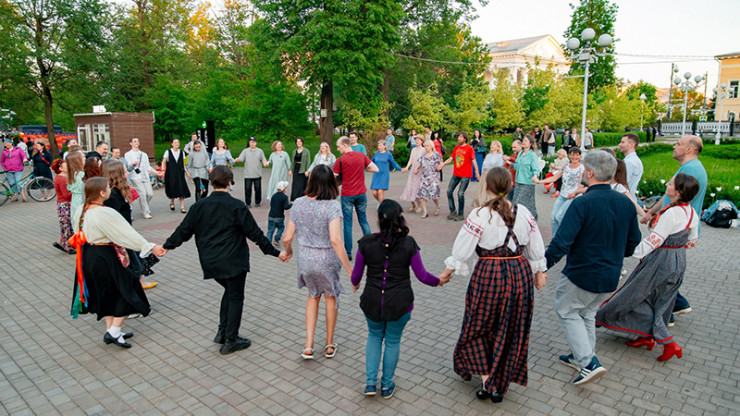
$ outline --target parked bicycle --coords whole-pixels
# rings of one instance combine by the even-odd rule
[[[55,198],[55,191],[53,182],[50,178],[42,177],[36,177],[32,172],[24,176],[19,182],[11,183],[7,175],[5,175],[3,180],[0,184],[0,206],[21,192],[20,190],[25,189],[30,197],[37,201],[44,202]],[[4,174],[6,171],[0,171],[0,174]],[[15,189],[17,184],[17,189]]]

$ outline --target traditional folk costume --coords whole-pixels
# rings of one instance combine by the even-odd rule
[[[71,313],[74,319],[80,313],[96,313],[98,321],[106,316],[121,317],[140,312],[144,317],[150,313],[150,306],[139,281],[139,275],[133,270],[127,249],[138,251],[147,256],[155,244],[148,242],[130,226],[122,216],[112,208],[101,206],[89,210],[87,206],[75,214],[73,222],[75,234],[69,241],[77,250],[77,264]]]
[[[698,238],[699,219],[692,207],[686,204],[674,206],[668,206],[662,210],[651,224],[651,232],[636,249],[632,256],[642,260],[621,288],[606,302],[601,306],[596,315],[596,325],[633,335],[644,337],[653,337],[655,341],[661,344],[670,344],[673,340],[667,327],[686,266],[686,248],[693,248]]]
[[[545,248],[539,229],[532,215],[526,207],[514,205],[513,212],[516,218],[514,226],[507,226],[500,214],[487,208],[472,209],[453,245],[452,255],[445,260],[446,268],[455,270],[455,275],[466,275],[470,273],[467,261],[476,254],[479,258],[473,270],[466,297],[465,315],[460,336],[454,352],[454,371],[466,380],[470,380],[471,375],[490,375],[483,388],[489,392],[506,393],[510,382],[527,385],[527,355],[533,305],[534,271],[546,271]]]

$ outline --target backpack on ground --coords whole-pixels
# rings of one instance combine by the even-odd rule
[[[738,209],[731,201],[725,200],[718,200],[708,208],[704,212],[701,219],[709,225],[713,227],[722,228],[731,228],[731,221],[738,218]]]

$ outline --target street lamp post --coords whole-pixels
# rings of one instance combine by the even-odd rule
[[[639,98],[641,101],[641,124],[640,131],[644,130],[643,129],[644,111],[644,104],[647,97],[646,96],[643,92],[639,97]]]
[[[582,113],[581,134],[585,133],[586,123],[588,84],[589,78],[589,67],[590,63],[595,62],[598,57],[602,57],[606,55],[605,49],[612,44],[612,37],[608,34],[602,34],[596,42],[601,49],[599,49],[591,43],[597,34],[592,28],[585,28],[581,34],[581,40],[574,37],[567,40],[566,45],[571,51],[571,60],[576,60],[585,66],[583,101]],[[581,142],[581,151],[585,150],[583,139]],[[583,45],[580,44],[582,39]]]
[[[692,74],[689,71],[684,74],[685,81],[682,81],[680,77],[676,77],[674,80],[674,84],[680,89],[684,91],[683,121],[682,123],[681,136],[683,137],[685,134],[685,126],[687,114],[688,95],[690,91],[694,90],[704,78],[700,75],[696,75],[692,84],[691,79]]]
[[[718,145],[720,144],[721,136],[721,121],[723,110],[723,98],[729,98],[734,91],[735,90],[731,87],[727,89],[727,83],[722,83],[719,89],[715,87],[713,90],[719,102],[719,113],[715,112],[715,118],[718,124],[717,129],[715,144]]]

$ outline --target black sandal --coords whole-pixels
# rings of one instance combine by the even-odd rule
[[[170,204],[170,208],[172,212],[173,211],[175,210],[175,206],[174,204]]]

